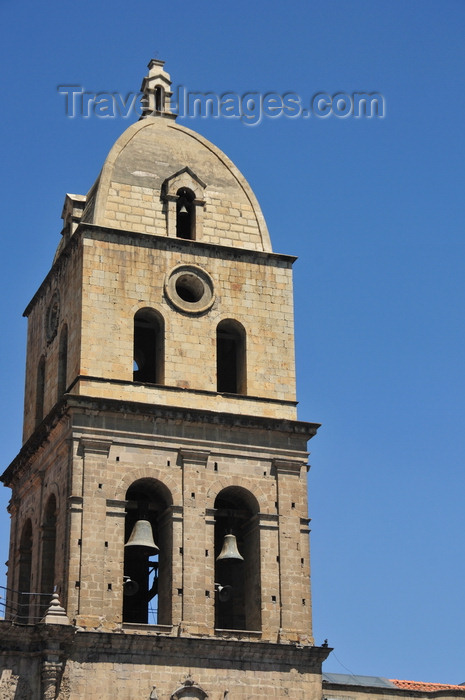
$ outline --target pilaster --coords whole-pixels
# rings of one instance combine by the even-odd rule
[[[79,590],[78,601],[78,607],[76,619],[78,625],[85,627],[98,626],[105,613],[104,584],[105,536],[104,526],[106,515],[106,503],[104,485],[107,461],[112,441],[87,438],[82,438],[80,445],[83,460],[82,481],[82,525],[80,541],[80,564],[79,579],[75,582]]]
[[[182,600],[183,598],[182,628],[184,633],[198,634],[207,632],[206,595],[205,591],[211,588],[210,582],[205,581],[206,540],[205,511],[205,500],[206,492],[205,475],[207,462],[209,455],[208,451],[189,449],[181,449],[178,454],[182,464],[183,492],[183,544],[182,548],[183,572]]]
[[[276,471],[279,523],[279,551],[281,616],[279,637],[281,641],[312,643],[311,618],[311,602],[309,598],[309,580],[303,578],[302,569],[305,561],[309,555],[308,533],[302,533],[302,516],[307,512],[301,510],[306,503],[306,465],[300,460],[276,460],[272,463]]]

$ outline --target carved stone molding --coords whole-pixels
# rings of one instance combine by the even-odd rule
[[[170,700],[204,700],[208,698],[208,694],[198,685],[195,682],[190,675],[184,680],[184,681],[181,687],[178,688],[171,696]]]

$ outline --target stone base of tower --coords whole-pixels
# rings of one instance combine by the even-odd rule
[[[225,639],[176,638],[146,633],[110,633],[81,630],[73,626],[39,624],[26,626],[16,626],[3,621],[0,625],[0,688],[4,699],[53,700],[111,699],[126,700],[168,700],[174,698],[200,698],[238,700],[291,698],[295,700],[321,700],[321,666],[329,652],[328,648]]]

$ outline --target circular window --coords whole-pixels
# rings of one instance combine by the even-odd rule
[[[202,269],[196,266],[186,265],[180,265],[172,270],[168,275],[165,284],[165,294],[175,307],[185,312],[196,313],[200,313],[204,312],[210,308],[214,302],[213,283],[209,275]]]
[[[191,273],[186,273],[177,278],[175,285],[176,292],[182,300],[191,303],[197,303],[202,299],[205,290],[205,286],[200,278]]]

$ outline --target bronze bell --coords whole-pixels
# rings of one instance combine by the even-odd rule
[[[185,215],[189,213],[187,209],[185,204],[182,204],[181,208],[179,210],[179,214],[181,214]]]
[[[159,552],[159,549],[155,543],[153,538],[152,527],[149,521],[141,519],[136,522],[127,543],[123,546],[128,547],[140,547],[150,556]]]
[[[238,550],[237,543],[235,535],[230,533],[225,535],[222,549],[216,560],[216,561],[227,560],[244,560]]]

